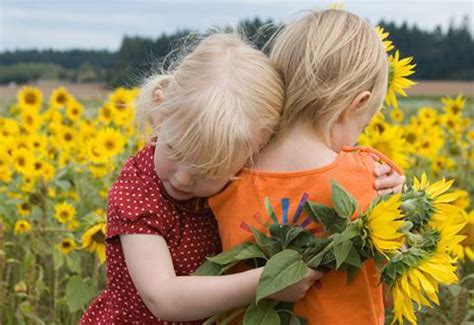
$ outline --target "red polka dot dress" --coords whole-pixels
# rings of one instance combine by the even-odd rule
[[[193,199],[185,201],[176,201],[166,193],[160,180],[156,174],[153,161],[154,145],[148,145],[128,160],[120,175],[110,189],[108,199],[106,249],[107,277],[107,289],[96,298],[82,317],[79,324],[201,324],[203,321],[185,322],[169,322],[158,319],[150,312],[142,300],[132,281],[126,265],[119,235],[124,234],[150,234],[161,235],[166,241],[171,254],[177,276],[192,274],[203,261],[205,257],[219,253],[221,249],[217,224],[211,211],[202,199]]]

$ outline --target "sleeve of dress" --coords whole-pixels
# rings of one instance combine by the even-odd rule
[[[149,234],[165,236],[172,228],[173,224],[173,218],[168,218],[168,209],[163,203],[160,198],[159,188],[154,180],[149,176],[145,175],[141,175],[132,169],[124,169],[109,191],[107,214],[107,238],[123,234]]]

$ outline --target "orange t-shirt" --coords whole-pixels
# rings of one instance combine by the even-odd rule
[[[227,250],[241,243],[252,240],[252,235],[240,227],[243,221],[262,231],[263,227],[254,216],[258,213],[262,217],[267,215],[264,204],[264,198],[268,196],[281,223],[282,211],[280,203],[282,198],[289,198],[290,204],[287,214],[290,223],[303,193],[309,193],[309,200],[331,206],[331,196],[330,181],[335,180],[340,184],[356,199],[363,211],[377,195],[373,185],[375,180],[374,169],[374,159],[369,152],[375,153],[384,161],[401,173],[400,169],[384,156],[370,148],[356,147],[345,147],[331,164],[318,169],[290,172],[267,172],[245,169],[239,175],[224,191],[210,198],[209,203],[216,217],[218,223],[223,249]],[[347,273],[340,271],[329,271],[322,279],[320,288],[311,288],[303,299],[295,304],[294,311],[308,320],[308,324],[328,325],[347,324],[384,324],[384,309],[382,287],[379,283],[379,274],[373,260],[367,260],[351,283],[347,284]],[[298,224],[307,217],[304,213],[299,218]]]

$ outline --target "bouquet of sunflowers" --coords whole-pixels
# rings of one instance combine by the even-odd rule
[[[419,181],[416,177],[403,193],[377,197],[365,211],[361,211],[353,197],[336,182],[332,182],[332,207],[308,201],[308,195],[304,194],[291,222],[285,212],[281,224],[268,199],[265,199],[265,206],[271,221],[264,224],[266,231],[262,232],[244,223],[242,228],[252,233],[256,241],[244,243],[218,255],[211,257],[196,271],[195,275],[220,275],[239,263],[244,262],[254,267],[264,266],[257,290],[256,301],[244,310],[243,324],[261,323],[263,316],[268,324],[303,324],[305,320],[292,312],[292,305],[267,299],[271,295],[303,279],[310,268],[324,271],[335,270],[347,271],[348,283],[352,280],[366,259],[374,258],[379,268],[382,281],[391,288],[394,302],[394,322],[404,323],[404,319],[416,325],[414,302],[419,309],[423,306],[431,307],[431,303],[438,304],[438,286],[457,282],[457,266],[453,251],[464,238],[460,233],[466,222],[461,209],[451,204],[459,194],[448,192],[453,182],[444,179],[430,185],[424,173]],[[324,229],[324,236],[315,236],[307,227],[312,220]],[[304,208],[308,214],[309,219],[298,222]],[[282,199],[283,211],[287,211],[288,199]]]

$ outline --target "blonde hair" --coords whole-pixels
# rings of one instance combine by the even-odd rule
[[[273,40],[270,56],[276,67],[282,74],[285,86],[286,96],[286,102],[281,121],[283,129],[290,127],[296,122],[309,122],[317,132],[327,133],[340,115],[361,92],[367,90],[372,94],[365,106],[375,109],[381,107],[386,92],[388,81],[388,65],[387,56],[382,43],[374,28],[366,21],[355,15],[341,10],[325,10],[323,11],[312,11],[300,19],[282,28]]]
[[[157,74],[146,80],[141,89],[137,104],[137,118],[142,130],[147,121],[155,122],[150,137],[158,135],[171,145],[170,152],[171,158],[187,162],[196,174],[215,176],[223,175],[236,166],[242,166],[268,142],[278,126],[284,102],[284,92],[282,80],[267,56],[250,46],[236,33],[221,33],[211,35],[202,40],[195,49],[180,62],[174,70],[164,74]],[[163,89],[164,100],[158,104],[152,99],[157,88]]]

